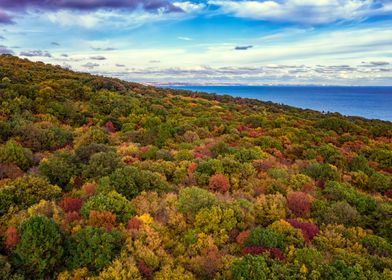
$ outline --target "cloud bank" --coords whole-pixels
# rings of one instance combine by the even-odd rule
[[[370,16],[381,15],[385,15],[392,12],[392,5],[390,1],[370,0],[283,0],[255,1],[241,0],[237,1],[225,0],[209,0],[207,4],[217,7],[219,13],[231,15],[237,17],[265,21],[288,22],[292,22],[311,25],[316,24],[325,24],[338,21],[357,20],[362,20]]]
[[[182,9],[174,5],[170,1],[164,0],[90,0],[86,1],[76,0],[44,0],[46,1],[38,0],[1,0],[0,3],[4,9],[21,10],[32,8],[43,10],[49,10],[72,9],[89,11],[101,9],[121,9],[134,10],[140,8],[148,11],[155,12],[159,10],[166,12],[182,12]]]

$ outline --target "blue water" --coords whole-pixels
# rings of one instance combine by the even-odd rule
[[[275,103],[283,104],[306,109],[311,109],[323,112],[338,112],[344,115],[351,116],[359,116],[371,119],[378,119],[392,121],[392,87],[357,87],[317,86],[170,86],[170,88],[191,90],[195,91],[230,95],[236,97],[252,98],[264,101],[271,101]]]

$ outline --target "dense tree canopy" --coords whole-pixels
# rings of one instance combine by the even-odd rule
[[[0,64],[0,279],[311,279],[392,279],[392,123],[316,112],[254,100],[152,87],[65,70],[60,67],[31,62],[8,55],[1,55]]]

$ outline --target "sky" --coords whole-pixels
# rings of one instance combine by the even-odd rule
[[[357,85],[392,86],[392,0],[193,0],[0,0],[0,54],[11,54],[34,61],[42,61],[78,71],[120,78],[126,80],[152,84],[176,84],[219,85],[223,84],[260,85],[270,84],[277,85],[293,84],[300,85]]]

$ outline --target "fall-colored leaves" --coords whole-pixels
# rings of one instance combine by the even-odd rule
[[[391,214],[392,127],[390,123],[308,111],[252,100],[145,86],[113,79],[66,71],[60,68],[6,56],[0,56],[0,105],[0,279],[60,279],[286,279],[392,279]]]

